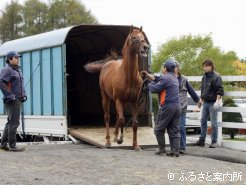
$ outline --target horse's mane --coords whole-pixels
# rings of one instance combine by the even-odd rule
[[[123,46],[122,51],[122,55],[125,56],[126,52],[127,44],[128,46],[128,41],[130,37],[130,33],[127,37],[127,38]]]
[[[113,60],[118,60],[122,58],[122,57],[118,55],[117,51],[112,49],[113,50],[110,50],[108,54],[106,56],[104,60],[106,62]]]

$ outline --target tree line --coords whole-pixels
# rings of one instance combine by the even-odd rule
[[[39,0],[26,0],[23,5],[19,4],[17,0],[11,0],[10,4],[6,4],[5,9],[0,11],[0,43],[15,39],[50,31],[57,29],[79,24],[94,24],[98,23],[97,19],[90,11],[86,9],[85,5],[79,0],[51,0],[47,3]]]
[[[204,60],[208,58],[212,59],[214,61],[217,72],[222,75],[241,75],[245,74],[246,62],[242,59],[240,60],[235,51],[230,51],[226,52],[221,50],[219,47],[215,46],[212,39],[211,34],[205,35],[184,35],[177,38],[172,38],[166,42],[159,46],[158,51],[153,54],[153,59],[152,70],[155,72],[159,72],[163,62],[164,61],[169,58],[175,59],[180,63],[181,69],[182,74],[189,76],[191,75],[194,76],[203,74],[202,66],[201,65]]]

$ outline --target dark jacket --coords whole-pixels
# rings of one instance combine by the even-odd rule
[[[194,101],[194,102],[198,103],[200,98],[199,97],[192,86],[189,82],[187,78],[186,79],[183,75],[179,75],[178,78],[179,84],[179,88],[180,104],[182,113],[188,112],[187,111],[188,100],[187,93],[189,93],[192,98]]]
[[[206,73],[205,73],[202,79],[201,90],[201,98],[206,102],[215,102],[217,98],[217,95],[223,96],[224,94],[224,92],[222,80],[220,76],[215,72],[213,71],[214,72]]]
[[[150,91],[154,93],[158,93],[159,99],[159,103],[161,106],[171,104],[179,104],[179,85],[178,80],[174,74],[172,73],[169,73],[159,76],[155,76],[155,81],[149,84],[148,86]]]
[[[24,87],[24,83],[22,74],[20,70],[20,67],[15,67],[7,64],[1,71],[0,74],[0,88],[2,92],[4,97],[3,98],[4,102],[8,102],[12,101],[16,99],[21,99],[26,96]]]

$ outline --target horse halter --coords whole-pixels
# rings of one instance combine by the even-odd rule
[[[140,47],[141,43],[146,42],[144,43],[148,43],[143,39],[139,39],[135,37],[130,36],[131,44],[133,45],[134,44],[138,44],[138,49]]]

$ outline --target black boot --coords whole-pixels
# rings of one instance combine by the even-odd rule
[[[9,149],[7,145],[6,146],[2,146],[1,144],[0,149],[5,151],[9,151]]]
[[[158,141],[158,147],[160,148],[156,149],[155,154],[158,155],[162,155],[166,153],[165,146],[165,139],[164,135],[156,135],[157,143]]]
[[[165,155],[172,157],[179,157],[180,143],[180,138],[178,137],[176,138],[170,138],[170,140],[171,152],[169,152]]]
[[[205,146],[205,142],[200,140],[196,141],[196,143],[192,146],[199,146],[204,147]]]
[[[12,152],[22,152],[26,149],[22,147],[18,147],[14,146],[16,147],[9,147],[9,151]]]
[[[175,154],[175,153],[171,151],[172,152],[167,152],[166,155],[172,157],[179,157],[179,154]]]

